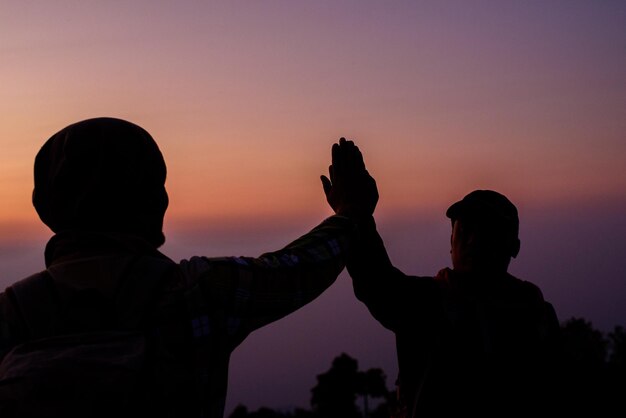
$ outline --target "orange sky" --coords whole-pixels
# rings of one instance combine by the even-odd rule
[[[519,5],[490,1],[475,9],[459,8],[455,2],[417,6],[405,1],[386,6],[370,1],[357,10],[351,2],[297,5],[290,2],[263,4],[191,3],[183,7],[161,2],[106,5],[98,2],[55,2],[56,8],[43,2],[3,2],[0,30],[2,100],[0,104],[0,232],[10,230],[10,225],[38,222],[30,203],[32,161],[39,147],[49,136],[69,123],[86,118],[105,115],[126,118],[148,129],[161,145],[169,167],[168,185],[172,198],[168,222],[202,218],[312,215],[326,211],[317,178],[328,165],[330,144],[344,134],[360,145],[381,189],[381,210],[437,209],[475,187],[497,188],[528,205],[626,196],[626,62],[623,21],[608,2],[599,7],[585,2]]]

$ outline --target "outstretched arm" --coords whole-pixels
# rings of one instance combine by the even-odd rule
[[[350,241],[353,225],[349,219],[338,216],[331,216],[309,232],[278,251],[269,252],[257,257],[223,257],[219,258],[195,257],[180,263],[187,277],[192,278],[191,287],[196,286],[206,310],[211,326],[226,327],[226,333],[234,346],[238,344],[252,331],[288,315],[316,298],[334,282],[345,266],[345,253]]]
[[[333,146],[332,164],[329,168],[330,178],[321,177],[329,204],[336,212],[345,214],[355,221],[355,233],[346,260],[348,272],[352,278],[356,297],[366,305],[374,317],[385,327],[395,330],[402,325],[404,317],[412,310],[426,308],[427,303],[420,303],[414,298],[426,296],[430,293],[428,289],[433,287],[432,280],[407,276],[394,267],[388,255],[382,239],[377,230],[373,215],[379,196],[375,181],[366,169],[362,154],[355,144],[342,138],[339,143]]]
[[[354,217],[359,216],[361,205],[357,208],[353,203],[354,199],[346,199],[345,196],[354,193],[349,187],[351,183],[343,173],[353,173],[352,167],[364,164],[345,152],[347,141],[343,140],[333,146],[332,152],[335,168],[330,171],[330,179],[323,177],[324,192],[336,213],[309,232],[280,250],[266,253],[258,257],[228,257],[218,258],[196,257],[180,263],[185,276],[192,279],[191,287],[197,289],[192,293],[197,296],[197,303],[205,313],[197,313],[207,317],[208,328],[224,327],[232,344],[237,345],[252,331],[287,315],[313,300],[332,284],[345,266],[346,252],[351,242],[355,224]],[[341,173],[340,180],[335,179],[335,173]]]

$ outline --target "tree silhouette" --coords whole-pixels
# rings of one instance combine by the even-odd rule
[[[386,377],[382,369],[373,368],[363,372],[358,370],[358,361],[343,353],[333,360],[331,368],[327,372],[317,376],[318,383],[312,390],[312,396],[311,403],[315,416],[327,418],[343,417],[348,418],[353,417],[357,418],[370,416],[369,398],[381,398],[386,399],[389,393],[385,383]],[[363,414],[359,411],[356,402],[358,396],[363,396]]]
[[[564,363],[563,382],[565,407],[572,413],[581,414],[590,414],[594,416],[623,416],[626,409],[623,400],[626,393],[626,371],[624,364],[626,333],[622,327],[618,326],[606,338],[602,332],[593,328],[592,323],[581,318],[571,318],[561,326],[563,342]]]
[[[561,326],[564,346],[564,354],[569,362],[578,367],[591,370],[600,368],[605,362],[607,357],[608,341],[599,330],[594,329],[591,323],[582,318],[572,318],[566,322]]]
[[[315,416],[327,418],[360,418],[361,416],[357,408],[355,403],[358,384],[358,362],[343,352],[342,354],[333,360],[331,368],[327,372],[317,376],[318,383],[312,390],[312,394],[311,403]]]
[[[388,390],[385,383],[386,377],[382,369],[375,368],[364,371],[358,371],[358,361],[343,352],[333,360],[329,370],[317,376],[317,385],[311,389],[312,395],[311,401],[312,411],[300,409],[286,413],[274,411],[268,408],[261,408],[251,413],[244,405],[239,405],[234,409],[229,418],[378,418],[387,418],[389,414],[387,408],[387,402],[391,394]],[[382,398],[383,402],[370,412],[369,398]],[[356,401],[358,396],[363,396],[364,414],[357,408]]]
[[[279,412],[266,407],[263,407],[253,412],[249,412],[247,408],[243,405],[238,405],[229,416],[229,418],[313,418],[313,412],[297,408],[292,412]]]
[[[626,330],[621,326],[616,326],[613,331],[605,335],[593,327],[592,323],[582,318],[572,318],[561,324],[562,348],[562,375],[561,387],[554,387],[554,397],[561,397],[562,415],[617,416],[625,416],[626,410],[625,398],[626,394]],[[383,370],[375,368],[364,371],[359,371],[357,360],[343,352],[333,360],[329,370],[317,376],[317,385],[312,388],[311,411],[299,409],[289,412],[279,412],[265,407],[251,413],[244,405],[239,405],[228,418],[388,418],[396,403],[396,391],[388,391]],[[373,409],[370,404],[370,399],[382,399]],[[363,406],[362,411],[357,405],[358,398],[362,396]],[[536,414],[541,417],[541,410]]]
[[[613,331],[608,334],[610,353],[607,365],[606,388],[606,396],[608,397],[607,408],[613,411],[621,411],[622,417],[626,411],[624,403],[624,398],[626,395],[626,332],[622,326],[616,326]]]
[[[610,347],[610,354],[609,363],[614,367],[623,370],[626,366],[626,330],[621,326],[616,326],[613,331],[608,334]]]
[[[363,397],[363,417],[370,418],[369,405],[369,398],[385,398],[389,392],[385,383],[386,377],[382,369],[374,368],[363,372],[359,372],[357,376],[357,382],[356,393]]]

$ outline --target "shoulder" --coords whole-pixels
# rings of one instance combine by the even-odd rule
[[[438,276],[424,276],[408,275],[396,269],[395,275],[398,275],[405,284],[404,289],[412,294],[412,296],[416,296],[416,292],[429,292],[439,291],[440,287],[447,282],[444,278]],[[428,295],[424,296],[428,298]]]
[[[541,302],[541,303],[545,302],[543,294],[540,288],[535,284],[529,281],[520,279],[512,275],[508,274],[509,280],[516,293],[525,299],[529,301]]]
[[[402,274],[402,280],[403,284],[396,289],[396,293],[399,301],[402,301],[412,307],[415,311],[426,312],[439,311],[441,307],[442,297],[448,282],[444,279],[438,276],[418,276]]]
[[[539,286],[529,281],[519,279],[511,276],[513,278],[514,288],[512,292],[515,296],[512,298],[515,306],[524,307],[531,310],[536,313],[543,322],[548,323],[554,328],[559,328],[558,316],[557,315],[553,305],[549,301],[545,300],[543,293]]]

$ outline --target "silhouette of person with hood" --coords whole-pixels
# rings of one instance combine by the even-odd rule
[[[232,352],[251,332],[283,317],[312,301],[334,282],[344,266],[344,259],[354,224],[350,217],[350,203],[343,198],[347,186],[329,181],[323,188],[337,213],[282,249],[255,257],[229,257],[213,258],[197,256],[175,263],[156,249],[164,243],[163,220],[169,202],[165,187],[166,166],[159,148],[149,133],[133,123],[115,118],[95,118],[72,124],[52,136],[42,147],[35,159],[33,203],[41,219],[55,233],[45,248],[45,270],[10,286],[0,296],[0,363],[12,349],[31,341],[67,335],[92,335],[112,330],[123,332],[149,330],[150,338],[160,342],[152,354],[158,369],[150,381],[151,389],[162,384],[150,411],[136,409],[145,416],[176,416],[223,417],[229,359]],[[108,399],[106,403],[94,405],[82,400],[80,416],[102,415],[116,400]],[[15,379],[0,380],[0,410],[8,405],[2,405],[3,392]],[[50,384],[46,390],[57,391],[59,397],[70,396],[67,389]]]

